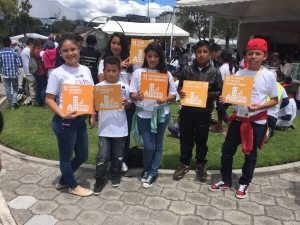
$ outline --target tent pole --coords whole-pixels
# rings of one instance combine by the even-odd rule
[[[213,38],[212,37],[212,22],[213,18],[211,15],[209,18],[209,39]]]
[[[171,32],[170,45],[169,55],[169,59],[171,59],[172,55],[173,38],[174,29],[175,17],[175,7],[173,7],[172,23],[172,28]]]

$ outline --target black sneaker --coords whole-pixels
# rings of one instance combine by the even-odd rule
[[[96,180],[96,184],[95,182],[93,193],[94,191],[94,195],[99,195],[103,189],[105,185],[105,181],[103,180]]]
[[[195,169],[198,179],[202,182],[204,182],[207,178],[207,172],[205,168],[205,165],[203,164],[197,164],[196,167],[196,171]]]
[[[153,176],[149,175],[146,180],[142,185],[143,185],[143,188],[148,188],[152,187],[156,180],[158,176],[158,175]]]
[[[111,176],[111,182],[113,187],[116,188],[120,186],[121,179],[121,175],[114,175],[116,176]]]
[[[148,176],[148,172],[145,172],[143,171],[140,178],[141,183],[143,183],[147,180]]]

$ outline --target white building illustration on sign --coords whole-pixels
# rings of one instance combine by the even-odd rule
[[[198,94],[197,96],[195,92],[191,91],[189,97],[186,98],[186,103],[189,104],[202,105],[202,100],[200,99],[199,98]]]
[[[155,87],[154,83],[150,83],[149,86],[149,90],[146,90],[144,94],[145,97],[152,98],[163,98],[163,94],[164,93],[160,92],[159,87],[155,89]]]
[[[72,104],[69,104],[67,108],[67,111],[70,112],[77,111],[81,112],[85,112],[89,111],[89,106],[84,104],[84,100],[81,100],[79,103],[79,99],[78,96],[73,96],[73,100]]]
[[[237,88],[236,86],[232,88],[232,93],[227,95],[226,97],[226,101],[232,101],[239,102],[243,103],[247,101],[247,97],[245,96],[243,96],[243,92],[242,89],[239,93],[238,90],[238,86]]]
[[[100,104],[100,108],[102,109],[111,108],[118,108],[119,106],[118,102],[115,102],[114,99],[115,98],[109,99],[109,96],[108,95],[104,95],[104,102]]]
[[[138,55],[133,57],[133,62],[139,63],[143,63],[142,62],[144,56],[144,53],[142,49],[139,49],[138,51]]]

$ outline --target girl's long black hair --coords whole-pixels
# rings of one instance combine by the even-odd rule
[[[227,50],[223,50],[220,55],[219,57],[220,57],[223,62],[224,63],[228,63],[229,65],[229,70],[232,74],[233,73],[234,63],[233,56],[232,58],[232,53]]]
[[[129,56],[129,46],[128,41],[126,37],[123,33],[118,32],[114,32],[111,37],[107,45],[106,50],[103,56],[103,59],[108,56],[114,56],[111,50],[111,44],[112,40],[114,37],[118,37],[120,40],[121,47],[122,49],[120,57],[121,61],[122,61],[126,60]],[[127,70],[127,72],[131,73],[133,72],[133,68],[131,65]]]
[[[148,67],[148,63],[146,59],[146,55],[150,50],[154,51],[158,54],[159,58],[159,62],[157,66],[157,70],[161,73],[167,73],[167,68],[164,53],[161,46],[157,42],[153,42],[149,44],[148,45],[144,50],[145,56],[144,61],[142,66],[143,68],[147,68]]]

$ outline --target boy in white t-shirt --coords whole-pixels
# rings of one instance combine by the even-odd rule
[[[106,177],[108,164],[109,160],[111,160],[111,182],[113,187],[119,187],[121,180],[121,169],[123,160],[124,152],[125,137],[128,136],[128,129],[125,109],[124,109],[98,111],[99,131],[98,129],[99,142],[98,144],[99,148],[99,152],[97,157],[96,168],[96,174],[95,176],[96,182],[94,186],[94,194],[100,194],[105,185],[106,181]],[[104,61],[104,74],[105,80],[96,85],[116,85],[120,83],[122,91],[122,96],[123,100],[122,103],[124,106],[128,105],[129,93],[129,86],[121,81],[119,80],[120,68],[120,58],[113,56],[107,56]]]
[[[278,129],[284,131],[292,127],[293,120],[295,119],[297,111],[297,108],[296,103],[294,98],[295,92],[293,87],[291,86],[286,86],[285,89],[289,99],[289,104],[283,108],[279,111],[278,119],[276,123],[276,129]]]
[[[235,106],[233,115],[229,119],[230,123],[225,141],[222,147],[221,166],[221,173],[222,179],[217,182],[211,184],[209,188],[210,191],[219,191],[231,188],[232,182],[232,172],[233,156],[235,155],[238,145],[242,144],[242,149],[245,155],[244,162],[242,169],[242,175],[239,180],[239,186],[235,192],[235,196],[240,199],[247,198],[248,187],[253,177],[255,167],[257,158],[257,148],[261,147],[264,140],[266,128],[267,116],[267,109],[277,104],[278,104],[278,92],[275,77],[271,71],[261,66],[267,55],[267,44],[265,40],[257,38],[249,41],[247,45],[246,59],[248,63],[248,68],[238,71],[236,75],[245,76],[254,76],[254,83],[251,98],[251,105],[247,107],[243,106]],[[224,97],[219,98],[220,103],[224,103]],[[269,95],[270,100],[266,101]]]

